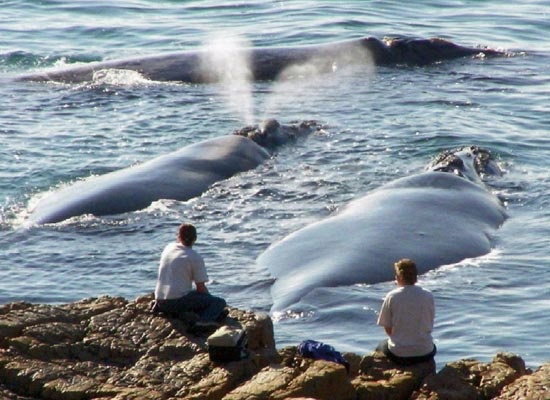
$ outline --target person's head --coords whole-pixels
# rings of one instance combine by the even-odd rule
[[[196,228],[192,224],[186,223],[182,223],[179,228],[177,237],[178,241],[185,245],[189,247],[193,245],[197,238]]]
[[[401,259],[394,264],[394,268],[396,279],[398,282],[398,284],[409,285],[414,285],[417,281],[417,271],[416,264],[412,260],[408,259]]]

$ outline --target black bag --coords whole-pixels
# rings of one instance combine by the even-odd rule
[[[216,362],[224,362],[237,361],[247,357],[248,355],[246,332],[242,329],[234,327],[222,326],[207,338],[207,346],[210,360]]]

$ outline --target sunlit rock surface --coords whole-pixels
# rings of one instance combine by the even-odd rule
[[[225,324],[242,327],[247,332],[250,356],[242,360],[228,363],[210,362],[206,345],[206,333],[199,336],[188,333],[186,322],[150,313],[150,295],[131,301],[116,297],[93,298],[62,305],[47,305],[24,303],[10,303],[0,307],[0,400],[47,399],[69,400],[90,399],[202,399],[206,400],[317,399],[501,399],[548,399],[550,384],[550,363],[542,366],[533,373],[525,368],[523,360],[516,355],[500,353],[488,364],[472,360],[460,360],[445,366],[436,374],[433,362],[412,367],[398,367],[379,354],[361,356],[350,353],[343,354],[350,365],[349,373],[343,365],[321,360],[306,359],[297,354],[297,347],[287,347],[277,351],[275,346],[272,321],[268,316],[232,308]]]

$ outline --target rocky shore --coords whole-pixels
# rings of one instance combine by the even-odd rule
[[[531,372],[519,356],[499,352],[489,364],[471,360],[460,360],[448,364],[436,374],[432,363],[408,367],[397,367],[376,353],[363,356],[345,352],[344,357],[350,364],[349,373],[342,364],[300,357],[295,346],[276,350],[272,322],[268,316],[232,308],[224,324],[242,327],[247,333],[250,356],[240,361],[220,363],[210,361],[206,345],[206,335],[189,334],[186,322],[150,312],[151,296],[144,296],[131,301],[116,297],[99,297],[61,305],[46,305],[17,302],[0,306],[0,400],[54,399],[59,400],[104,399],[128,400],[139,399],[201,399],[205,400],[322,399],[392,400],[407,399],[423,400],[550,399],[550,361]]]

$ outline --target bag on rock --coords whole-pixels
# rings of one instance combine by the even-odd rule
[[[349,364],[337,350],[333,347],[327,344],[313,340],[304,340],[298,345],[297,349],[299,354],[303,357],[319,360],[319,359],[333,362],[338,363],[344,365],[347,371],[349,372]]]
[[[246,332],[242,329],[228,326],[222,326],[207,338],[207,346],[210,360],[217,362],[227,362],[240,360],[248,356]]]

